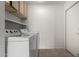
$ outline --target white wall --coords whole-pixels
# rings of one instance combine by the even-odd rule
[[[5,55],[5,43],[4,34],[5,22],[5,3],[0,1],[0,57],[4,57]]]
[[[65,5],[60,4],[56,5],[29,5],[28,8],[28,21],[27,22],[29,27],[31,31],[38,32],[39,32],[40,36],[39,34],[40,37],[39,42],[39,48],[41,49],[45,49],[60,48],[64,48],[64,17],[63,19],[64,11],[63,7],[64,8],[63,6]]]
[[[60,4],[57,4],[55,10],[55,15],[56,13],[55,17],[56,15],[55,20],[55,44],[56,46],[54,47],[59,48],[65,48],[65,25],[64,12],[64,5],[62,4],[58,5]]]

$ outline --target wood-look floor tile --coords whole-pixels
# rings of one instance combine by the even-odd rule
[[[69,52],[64,49],[43,49],[39,50],[39,57],[73,57]]]

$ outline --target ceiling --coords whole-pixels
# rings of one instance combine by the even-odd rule
[[[26,3],[34,5],[46,5],[55,4],[59,4],[60,3],[61,4],[66,2],[64,1],[29,1]]]

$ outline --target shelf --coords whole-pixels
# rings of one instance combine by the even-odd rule
[[[9,12],[19,18],[23,20],[26,20],[27,19],[24,15],[19,12],[21,11],[16,10],[12,5],[11,7],[9,3],[5,3],[5,10]]]

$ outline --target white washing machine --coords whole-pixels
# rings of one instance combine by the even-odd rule
[[[7,53],[8,41],[8,37],[12,37],[21,36],[21,34],[19,30],[15,29],[5,29],[5,57],[7,57]]]
[[[8,37],[7,51],[7,57],[32,57],[37,56],[38,52],[38,48],[37,50],[38,46],[38,43],[37,45],[38,42],[37,43],[38,40],[38,33],[34,33],[36,34],[32,34],[27,36],[16,36]]]
[[[10,57],[29,57],[29,39],[25,37],[9,37],[8,40],[8,50],[7,48],[8,52],[7,50],[7,56]]]

